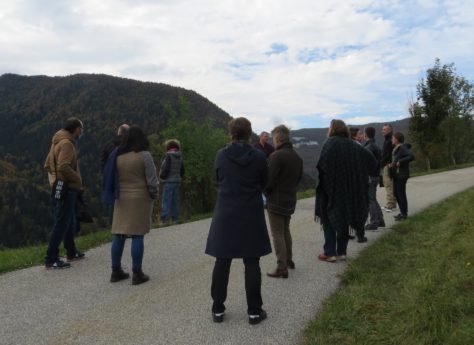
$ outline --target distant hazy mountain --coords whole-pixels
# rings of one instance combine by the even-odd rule
[[[293,144],[304,161],[304,172],[312,178],[316,178],[316,166],[319,156],[322,144],[327,136],[328,127],[324,128],[312,128],[295,130],[291,132]],[[363,132],[364,127],[372,126],[376,128],[376,142],[380,147],[383,141],[382,128],[384,123],[388,123],[392,125],[394,132],[400,131],[406,135],[408,135],[409,123],[409,117],[398,121],[379,123],[372,123],[361,125],[353,125],[360,128]]]

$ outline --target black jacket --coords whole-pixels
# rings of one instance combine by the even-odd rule
[[[368,139],[364,146],[369,152],[371,152],[376,161],[376,164],[372,167],[374,168],[369,170],[369,176],[372,177],[376,177],[380,176],[381,161],[382,157],[381,149],[376,145],[375,140],[376,139]]]
[[[267,159],[263,152],[256,150],[247,144],[235,142],[218,151],[215,162],[215,172],[219,190],[210,228],[205,252],[209,255],[221,258],[256,258],[272,253],[265,219],[262,196],[262,192],[267,182]]]
[[[393,147],[392,140],[392,133],[387,134],[389,135],[384,136],[384,141],[382,151],[382,155],[381,166],[382,168],[391,163],[392,161],[392,154],[394,146]]]
[[[411,145],[409,144],[402,144],[395,148],[393,152],[392,173],[393,178],[397,178],[401,179],[404,178],[409,179],[409,163],[415,159],[415,158],[410,149]],[[397,162],[401,164],[398,168],[397,166]]]
[[[293,148],[292,144],[288,142],[283,144],[276,148],[276,151],[271,154],[269,160],[269,173],[268,182],[265,191],[267,198],[267,208],[269,212],[288,216],[294,213],[296,202],[296,198],[297,186],[301,179],[303,168],[303,161]]]

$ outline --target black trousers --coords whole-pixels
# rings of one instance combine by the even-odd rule
[[[263,304],[261,294],[261,272],[259,264],[260,258],[244,258],[243,260],[245,267],[245,286],[248,310],[247,311],[249,315],[255,315],[260,313]],[[228,258],[216,258],[215,264],[212,276],[211,294],[213,301],[212,312],[217,313],[222,313],[225,309],[224,303],[227,297],[227,290],[229,275],[232,259]]]
[[[325,240],[324,247],[324,253],[326,256],[347,255],[347,248],[349,239],[348,226],[341,228],[337,228],[333,226],[328,222],[323,224],[323,228]]]
[[[407,178],[394,178],[394,192],[400,211],[400,212],[403,216],[407,216],[408,202],[407,203],[406,188]]]

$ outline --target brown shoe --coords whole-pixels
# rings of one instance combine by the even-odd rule
[[[278,268],[271,272],[269,272],[268,271],[267,276],[275,278],[288,278],[288,271],[285,267],[285,269],[278,269]]]

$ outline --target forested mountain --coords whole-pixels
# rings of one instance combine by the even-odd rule
[[[51,226],[51,217],[48,183],[42,166],[51,143],[51,137],[62,125],[64,119],[71,116],[76,116],[83,120],[85,128],[84,134],[78,144],[81,170],[86,190],[86,196],[101,226],[103,207],[100,201],[101,180],[100,165],[100,152],[103,145],[113,137],[118,126],[123,123],[136,124],[142,126],[149,135],[154,134],[153,138],[158,142],[163,141],[162,132],[173,125],[172,120],[185,118],[196,123],[211,123],[212,128],[225,129],[230,118],[228,114],[207,99],[192,91],[159,83],[149,83],[103,75],[80,74],[64,77],[33,76],[29,77],[10,74],[0,75],[0,117],[2,124],[0,128],[0,246],[12,247],[44,241]],[[209,133],[193,133],[197,135],[205,135]]]

